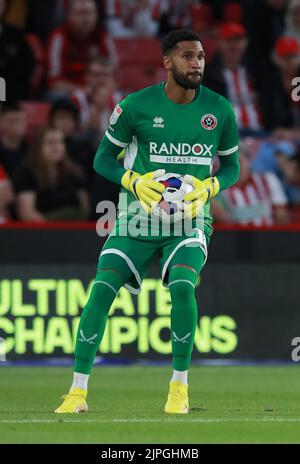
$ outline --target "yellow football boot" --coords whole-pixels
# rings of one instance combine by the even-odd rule
[[[55,411],[55,413],[79,413],[88,411],[88,406],[86,402],[87,391],[79,388],[75,388],[68,393],[68,394],[63,396],[64,401]]]
[[[170,387],[168,396],[164,412],[170,414],[186,414],[189,412],[188,395],[188,385],[184,384],[179,381],[171,381],[169,385]]]

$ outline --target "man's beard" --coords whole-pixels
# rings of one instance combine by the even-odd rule
[[[200,78],[198,82],[196,82],[190,79],[190,77],[189,77],[192,73],[188,75],[185,75],[178,70],[179,69],[174,66],[173,67],[173,75],[174,79],[177,84],[185,89],[189,90],[190,89],[197,89],[201,84],[203,77],[202,73],[194,73],[196,74],[200,74]]]

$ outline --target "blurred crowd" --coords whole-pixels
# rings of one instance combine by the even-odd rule
[[[99,201],[110,199],[117,204],[119,187],[96,175],[92,168],[95,152],[107,126],[113,107],[128,93],[161,81],[165,78],[161,57],[160,40],[166,33],[178,28],[191,28],[200,34],[206,55],[206,70],[203,84],[225,96],[231,101],[236,112],[240,136],[241,175],[237,184],[219,195],[212,203],[212,212],[216,222],[261,225],[286,224],[300,219],[300,0],[42,0],[0,0],[0,77],[6,80],[6,101],[1,103],[0,116],[0,223],[10,220],[33,221],[85,220],[96,219],[96,206]]]

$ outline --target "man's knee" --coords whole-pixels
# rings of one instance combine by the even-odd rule
[[[100,268],[97,272],[93,285],[93,290],[95,289],[96,292],[106,293],[109,292],[113,292],[116,296],[120,288],[124,284],[124,279],[121,273],[117,269],[109,268]]]
[[[117,295],[119,290],[122,285],[122,279],[119,273],[113,269],[98,269],[95,279],[93,283],[90,295],[86,305],[88,307],[96,307],[98,308],[104,306],[106,301],[112,302]],[[103,305],[100,304],[103,303]]]
[[[180,265],[178,264],[173,266],[170,270],[169,277],[169,284],[168,284],[171,295],[171,299],[173,297],[183,299],[190,298],[194,293],[195,288],[197,279],[197,272],[192,267],[185,265]]]

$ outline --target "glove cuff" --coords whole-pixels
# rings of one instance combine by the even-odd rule
[[[121,185],[126,189],[130,191],[135,194],[134,185],[135,180],[136,180],[141,177],[140,176],[139,174],[129,169],[128,169],[122,177],[121,180]]]
[[[203,181],[206,182],[206,186],[208,193],[209,194],[208,199],[217,195],[220,189],[219,181],[218,181],[217,177],[212,177],[206,180],[209,182]]]

